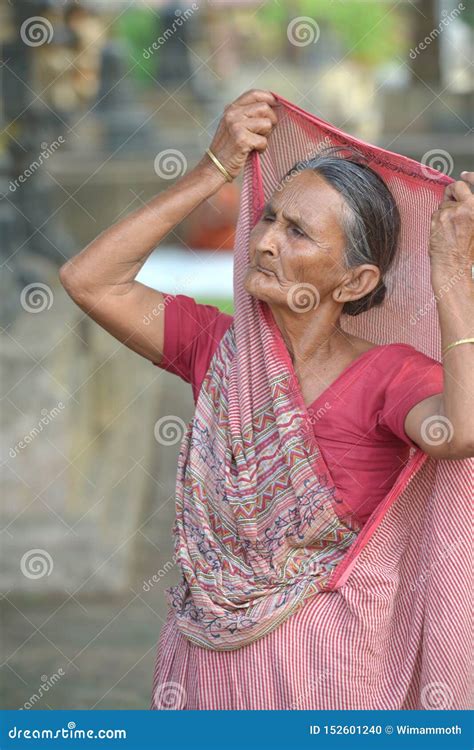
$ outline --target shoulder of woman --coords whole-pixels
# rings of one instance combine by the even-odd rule
[[[375,375],[379,374],[399,379],[405,377],[418,374],[424,377],[428,374],[439,377],[443,371],[443,366],[439,361],[431,357],[420,351],[411,345],[399,343],[395,343],[384,346],[379,352],[381,353],[373,358],[373,371]]]
[[[412,345],[403,343],[393,343],[384,346],[382,360],[389,360],[398,361],[406,359],[411,359],[419,361],[426,364],[430,362],[436,364],[441,364],[440,362],[417,349]]]

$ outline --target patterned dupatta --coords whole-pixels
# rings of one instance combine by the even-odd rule
[[[265,636],[315,596],[336,596],[353,573],[368,586],[383,578],[378,570],[396,577],[405,553],[413,570],[401,582],[396,595],[412,609],[420,631],[402,636],[418,654],[424,617],[425,625],[425,678],[442,662],[446,680],[450,669],[449,652],[466,653],[466,602],[461,590],[469,582],[469,499],[472,495],[472,461],[437,462],[416,448],[393,486],[362,528],[338,493],[318,446],[289,354],[267,305],[247,294],[242,286],[248,263],[249,234],[283,175],[299,160],[311,157],[325,145],[355,146],[390,187],[400,210],[402,226],[397,258],[385,278],[388,291],[383,305],[355,317],[343,316],[343,329],[378,344],[407,343],[439,361],[440,339],[436,306],[430,282],[428,243],[431,213],[436,209],[451,178],[423,164],[356,139],[275,94],[280,103],[279,120],[263,156],[253,152],[245,165],[234,256],[234,319],[215,352],[198,397],[194,416],[188,425],[179,453],[176,492],[175,554],[183,576],[179,584],[165,590],[179,629],[191,642],[213,650],[234,650]],[[448,557],[459,587],[457,594],[449,593],[436,575],[423,576],[423,572],[446,560],[443,550],[455,547],[458,555]],[[457,664],[460,693],[466,688],[465,669]],[[458,621],[456,636],[448,631]],[[353,617],[364,618],[364,613],[354,611]],[[439,606],[443,596],[448,609]],[[374,610],[376,598],[368,597]]]
[[[176,556],[183,573],[183,582],[169,591],[181,631],[196,644],[213,649],[236,649],[261,637],[283,621],[308,598],[324,588],[335,567],[361,529],[337,492],[316,442],[310,416],[305,408],[288,354],[272,316],[261,302],[242,292],[232,324],[219,344],[200,392],[194,417],[189,425],[180,450],[177,481]]]

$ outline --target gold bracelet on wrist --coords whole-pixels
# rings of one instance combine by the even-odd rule
[[[465,343],[474,343],[474,338],[468,338],[464,339],[461,339],[454,342],[453,342],[446,347],[443,353],[443,355],[451,348],[457,345]]]
[[[217,167],[224,176],[228,182],[231,182],[233,179],[226,169],[209,148],[205,150],[207,151],[206,152]]]

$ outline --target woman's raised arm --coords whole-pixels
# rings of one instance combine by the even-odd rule
[[[103,232],[79,253],[64,264],[59,271],[60,281],[72,299],[93,319],[121,342],[144,357],[159,362],[163,349],[164,315],[157,315],[152,326],[144,324],[156,309],[162,310],[163,294],[136,281],[135,278],[151,253],[167,234],[201,203],[219,190],[227,179],[206,153],[197,165],[166,190]],[[266,137],[276,123],[276,116],[271,107],[276,101],[269,91],[253,90],[245,93],[225,109],[210,148],[232,178],[238,175],[251,149],[263,151],[268,143]]]
[[[474,186],[474,172],[463,172],[460,179],[448,185],[438,210],[434,212],[432,219],[430,247],[431,278],[440,323],[443,358],[444,390],[442,394],[430,397],[416,405],[407,415],[405,425],[406,433],[429,455],[439,459],[457,459],[474,457],[474,391],[472,385],[474,366],[474,286],[472,272],[474,261],[474,197],[468,185]],[[464,342],[467,338],[471,341],[451,347],[455,342]]]

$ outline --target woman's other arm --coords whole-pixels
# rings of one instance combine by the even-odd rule
[[[474,281],[472,277],[472,266],[474,262],[474,197],[468,184],[474,184],[474,172],[462,173],[464,181],[457,181],[447,186],[440,208],[433,214],[430,246],[431,280],[436,300],[441,332],[442,352],[454,341],[474,337]],[[439,459],[457,459],[474,457],[474,391],[473,384],[474,362],[474,343],[464,343],[449,349],[443,356],[444,391],[424,400],[411,409],[405,420],[405,429],[410,438],[422,448],[427,454]]]

